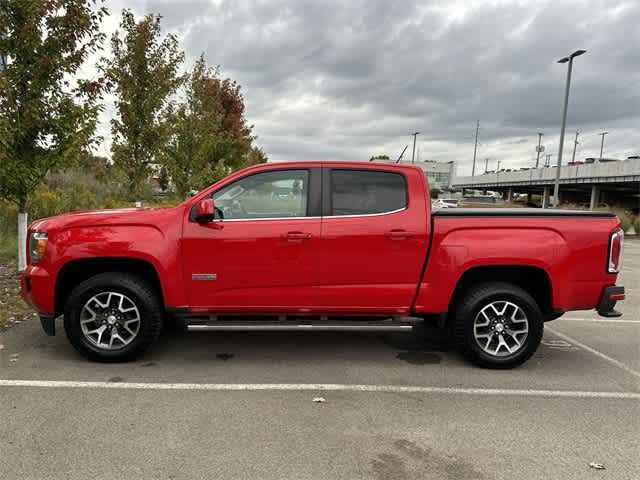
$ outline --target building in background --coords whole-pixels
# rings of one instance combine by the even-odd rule
[[[430,189],[436,188],[441,191],[451,188],[451,186],[455,176],[455,162],[451,161],[447,162],[439,162],[428,160],[424,160],[422,161],[416,161],[413,165],[417,166],[422,169],[428,181]],[[412,165],[411,160],[403,160],[398,163],[405,165]],[[375,160],[378,161],[384,161],[390,163],[395,163],[395,160],[389,159],[391,160]]]

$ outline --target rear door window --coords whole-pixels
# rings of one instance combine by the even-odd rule
[[[404,176],[400,173],[371,170],[348,170],[332,169],[330,175],[331,183],[330,200],[330,216],[379,214],[402,210],[407,207],[407,189]]]

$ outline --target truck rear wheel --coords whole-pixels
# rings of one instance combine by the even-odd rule
[[[485,368],[504,369],[516,367],[524,362],[534,354],[542,339],[544,324],[542,314],[536,302],[526,291],[512,284],[501,282],[486,282],[472,287],[464,293],[459,303],[454,306],[452,318],[454,338],[458,347],[472,362]]]
[[[157,338],[161,330],[163,319],[163,310],[157,294],[143,279],[129,274],[110,272],[94,276],[76,286],[71,293],[65,305],[64,325],[67,336],[76,350],[89,359],[102,362],[119,362],[133,360],[145,351]]]

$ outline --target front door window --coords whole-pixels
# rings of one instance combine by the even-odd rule
[[[223,214],[225,220],[242,220],[276,218],[297,218],[307,216],[307,211],[309,183],[309,170],[288,170],[265,172],[248,176],[224,187],[213,194],[214,203]]]

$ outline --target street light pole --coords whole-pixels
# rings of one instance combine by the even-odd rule
[[[567,57],[560,59],[558,63],[568,63],[565,91],[563,112],[558,154],[556,169],[556,175],[554,189],[554,207],[558,207],[559,203],[559,193],[560,173],[562,162],[562,157],[566,122],[570,85],[573,61],[574,58],[583,54],[586,53],[586,50],[577,50]]]
[[[603,156],[603,152],[604,140],[605,135],[609,133],[610,132],[602,132],[598,134],[602,137],[601,142],[601,146],[599,159],[602,160]]]
[[[412,161],[412,165],[415,161],[415,155],[416,143],[416,139],[417,135],[421,132],[416,132],[412,133],[413,137],[414,137],[413,142],[413,146]]]

